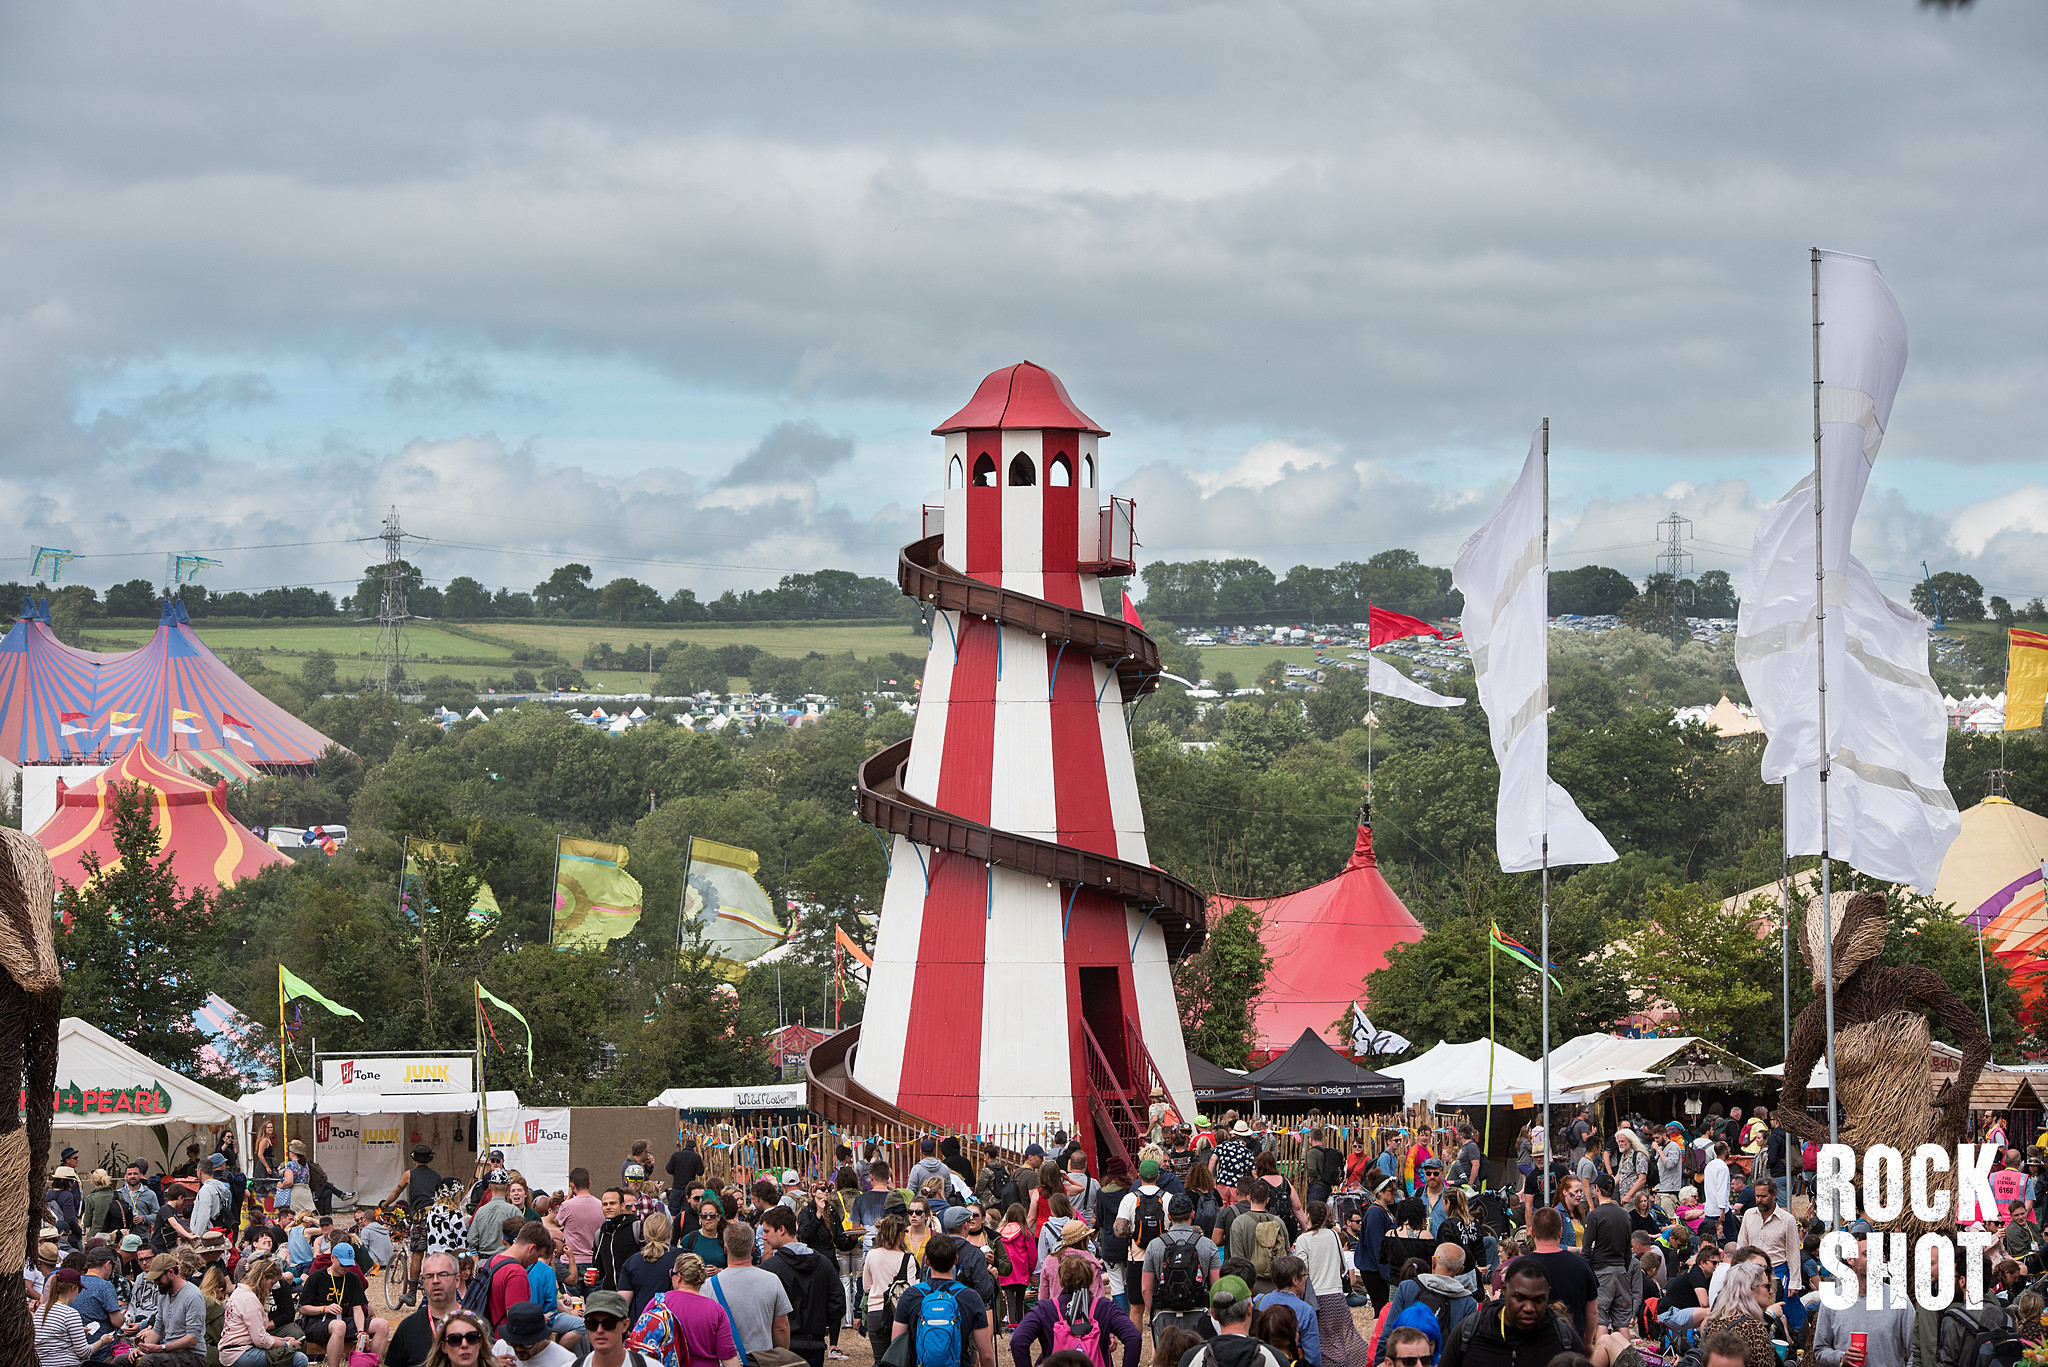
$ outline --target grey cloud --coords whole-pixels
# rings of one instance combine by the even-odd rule
[[[727,486],[776,485],[813,480],[852,459],[855,447],[853,435],[828,433],[813,420],[777,422],[762,438],[760,442],[734,465],[720,482]]]
[[[489,407],[511,410],[530,410],[541,406],[539,397],[529,392],[511,390],[499,385],[483,366],[456,357],[436,357],[417,364],[404,365],[381,385],[381,398],[396,409],[441,415],[459,410]]]

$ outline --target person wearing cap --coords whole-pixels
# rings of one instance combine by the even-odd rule
[[[101,1332],[97,1325],[90,1333],[74,1303],[82,1291],[82,1273],[66,1266],[52,1274],[40,1309],[35,1315],[34,1347],[37,1359],[47,1367],[79,1363],[106,1349],[115,1337],[112,1329]]]
[[[1220,1273],[1221,1257],[1216,1245],[1191,1223],[1195,1208],[1193,1198],[1185,1193],[1171,1197],[1167,1207],[1169,1226],[1143,1247],[1139,1288],[1141,1304],[1150,1308],[1150,1323],[1156,1345],[1158,1334],[1167,1329],[1178,1328],[1207,1339],[1214,1328],[1204,1310],[1210,1288]],[[1191,1245],[1199,1282],[1191,1297],[1186,1289],[1165,1284],[1166,1260],[1170,1246]]]
[[[81,1223],[82,1197],[79,1190],[76,1170],[68,1164],[61,1164],[51,1173],[51,1185],[45,1196],[45,1206],[57,1229],[60,1246],[73,1250],[81,1244]]]
[[[785,1169],[780,1172],[780,1190],[776,1203],[792,1212],[793,1218],[803,1210],[804,1204],[800,1174],[792,1169]]]
[[[1138,1181],[1118,1202],[1111,1230],[1113,1237],[1125,1241],[1119,1305],[1127,1306],[1134,1301],[1141,1306],[1148,1304],[1143,1285],[1142,1271],[1147,1249],[1165,1233],[1170,1225],[1169,1204],[1174,1199],[1160,1184],[1161,1165],[1155,1156],[1142,1157],[1138,1165]]]
[[[948,1171],[943,1159],[938,1156],[938,1141],[934,1135],[924,1135],[919,1142],[920,1158],[910,1171],[906,1185],[911,1192],[922,1192],[926,1180],[935,1176],[943,1181]]]
[[[462,1286],[459,1261],[451,1252],[430,1252],[423,1257],[421,1269],[422,1304],[399,1323],[390,1335],[386,1350],[384,1367],[422,1367],[430,1353],[439,1327],[448,1316],[459,1309]]]
[[[158,1254],[150,1263],[146,1277],[155,1286],[159,1299],[153,1326],[143,1330],[133,1350],[153,1367],[204,1367],[207,1355],[206,1330],[206,1301],[197,1284],[186,1279],[176,1255]]]
[[[113,1279],[117,1256],[111,1244],[101,1242],[90,1244],[85,1252],[80,1294],[74,1304],[82,1321],[89,1326],[96,1325],[113,1330],[120,1330],[125,1323],[119,1291]],[[89,1359],[98,1362],[111,1362],[111,1341],[89,1354]]]
[[[1420,1168],[1421,1189],[1417,1194],[1425,1203],[1429,1233],[1434,1238],[1448,1211],[1442,1161],[1433,1156],[1423,1158]]]
[[[381,1355],[390,1330],[385,1320],[371,1318],[365,1281],[358,1270],[354,1247],[344,1239],[335,1242],[332,1253],[316,1259],[299,1292],[299,1318],[306,1331],[306,1345],[313,1351],[322,1352],[329,1367],[342,1367],[353,1344],[367,1338],[366,1350]]]
[[[597,1290],[586,1296],[584,1309],[588,1350],[584,1362],[589,1367],[650,1367],[638,1351],[626,1347],[625,1341],[634,1326],[628,1315],[629,1308],[625,1298],[615,1291]],[[723,1363],[723,1367],[736,1367],[736,1358]],[[385,1367],[410,1367],[409,1364],[386,1363]]]
[[[469,1219],[468,1247],[479,1256],[488,1257],[504,1250],[502,1231],[505,1220],[521,1213],[509,1202],[510,1177],[503,1168],[494,1168],[486,1174],[487,1199]]]

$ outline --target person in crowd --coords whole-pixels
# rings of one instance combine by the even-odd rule
[[[684,1209],[701,1188],[701,1182],[708,1172],[703,1157],[699,1152],[695,1136],[683,1135],[678,1138],[675,1150],[667,1161],[665,1170],[669,1179],[668,1199],[672,1217],[679,1220]]]
[[[509,1307],[496,1341],[496,1361],[502,1364],[524,1364],[528,1367],[574,1367],[576,1355],[552,1337],[550,1331],[551,1316],[544,1306],[535,1302],[523,1302]]]
[[[797,1220],[788,1209],[779,1206],[763,1215],[761,1233],[769,1253],[764,1267],[780,1281],[789,1305],[789,1349],[813,1367],[822,1367],[845,1311],[844,1287],[833,1259],[797,1237]]]
[[[732,1320],[705,1289],[712,1269],[694,1253],[679,1254],[672,1267],[673,1287],[662,1299],[674,1321],[677,1367],[738,1367],[741,1360],[732,1336]]]
[[[925,1135],[919,1141],[919,1159],[911,1168],[906,1184],[909,1190],[915,1193],[922,1193],[926,1182],[937,1176],[943,1184],[948,1169],[944,1160],[938,1156],[938,1138],[932,1135]]]
[[[489,1257],[504,1250],[503,1225],[508,1218],[523,1214],[509,1199],[511,1180],[509,1175],[502,1167],[488,1170],[485,1179],[487,1198],[469,1219],[468,1248],[480,1257]],[[661,1284],[666,1285],[665,1268]]]
[[[1113,1298],[1091,1293],[1089,1272],[1084,1265],[1075,1260],[1061,1266],[1058,1295],[1041,1301],[1010,1331],[1009,1346],[1016,1367],[1033,1367],[1032,1346],[1039,1347],[1039,1363],[1051,1356],[1061,1339],[1060,1328],[1065,1325],[1065,1337],[1086,1343],[1092,1336],[1094,1349],[1087,1358],[1092,1367],[1111,1367],[1108,1346],[1113,1339],[1122,1343],[1121,1367],[1138,1367],[1143,1344],[1140,1330]]]
[[[1632,1227],[1627,1213],[1617,1200],[1619,1180],[1604,1173],[1594,1179],[1594,1208],[1587,1219],[1587,1258],[1597,1282],[1597,1324],[1610,1329],[1626,1329],[1635,1323],[1643,1299],[1640,1269],[1633,1253]]]
[[[1562,1245],[1563,1219],[1554,1207],[1537,1210],[1530,1232],[1534,1240],[1533,1252],[1526,1256],[1544,1269],[1547,1294],[1560,1307],[1573,1328],[1573,1336],[1581,1346],[1597,1338],[1599,1285],[1591,1266],[1580,1253]]]
[[[768,1346],[784,1349],[789,1348],[792,1304],[779,1276],[753,1263],[756,1233],[741,1221],[729,1224],[726,1235],[727,1268],[712,1279],[713,1294],[733,1317],[735,1339],[743,1358]]]
[[[291,1367],[308,1367],[308,1358],[299,1339],[272,1334],[268,1308],[276,1288],[285,1275],[283,1267],[271,1257],[257,1257],[246,1260],[239,1281],[224,1305],[223,1329],[218,1352],[219,1367],[267,1367],[271,1352],[280,1344],[292,1350]]]
[[[1250,1295],[1239,1295],[1236,1288],[1226,1288],[1226,1278],[1218,1284],[1211,1308],[1215,1331],[1214,1337],[1188,1348],[1179,1360],[1178,1367],[1249,1367],[1293,1367],[1271,1346],[1250,1333],[1253,1310]]]
[[[1702,1336],[1725,1332],[1739,1338],[1744,1346],[1745,1367],[1775,1367],[1778,1357],[1772,1345],[1773,1324],[1768,1312],[1777,1309],[1776,1300],[1767,1271],[1756,1260],[1746,1260],[1728,1268],[1703,1323]]]
[[[1090,1292],[1092,1296],[1103,1294],[1103,1279],[1101,1263],[1088,1246],[1090,1231],[1079,1219],[1068,1219],[1061,1228],[1058,1242],[1039,1264],[1038,1300],[1054,1299],[1058,1293],[1059,1264],[1068,1261],[1084,1262],[1091,1270]]]
[[[1779,1202],[1776,1184],[1765,1175],[1752,1185],[1753,1203],[1741,1218],[1738,1241],[1741,1245],[1756,1248],[1764,1254],[1781,1292],[1799,1276],[1801,1233],[1798,1221]],[[1765,1108],[1759,1107],[1756,1114],[1766,1115]]]
[[[640,1219],[641,1244],[639,1249],[625,1260],[619,1274],[617,1289],[630,1296],[630,1314],[635,1324],[651,1299],[671,1289],[671,1271],[676,1255],[670,1244],[671,1228],[666,1214],[658,1212]]]
[[[366,1350],[381,1357],[389,1336],[389,1323],[371,1313],[365,1281],[358,1272],[353,1245],[339,1239],[325,1262],[317,1258],[300,1291],[299,1319],[306,1328],[306,1343],[323,1353],[328,1367],[344,1367],[352,1345],[362,1341]]]
[[[1178,1329],[1205,1340],[1213,1330],[1205,1310],[1211,1286],[1220,1275],[1221,1257],[1215,1245],[1194,1223],[1195,1203],[1190,1193],[1174,1196],[1168,1204],[1169,1227],[1145,1246],[1140,1276],[1141,1302],[1149,1311],[1157,1350],[1161,1333]]]
[[[1321,1360],[1326,1367],[1365,1367],[1367,1347],[1355,1328],[1348,1304],[1343,1239],[1333,1225],[1329,1203],[1311,1201],[1306,1208],[1308,1228],[1295,1243],[1292,1252],[1306,1264],[1309,1290],[1305,1293],[1316,1307]]]
[[[421,1265],[421,1285],[424,1301],[394,1329],[387,1344],[384,1367],[423,1367],[437,1340],[439,1326],[459,1309],[462,1287],[459,1262],[452,1251],[443,1250],[425,1254]]]
[[[1299,1341],[1299,1323],[1292,1311],[1283,1306],[1274,1306],[1256,1312],[1251,1321],[1253,1336],[1268,1346],[1292,1367],[1309,1367],[1309,1361]]]
[[[865,1326],[875,1361],[879,1363],[894,1333],[891,1328],[896,1299],[921,1276],[915,1258],[904,1245],[906,1222],[899,1216],[885,1214],[875,1226],[873,1248],[864,1255],[860,1281],[865,1294],[868,1318]],[[1023,1284],[1016,1284],[1011,1304],[1014,1319],[1022,1319]],[[1021,1214],[1021,1207],[1012,1208]]]
[[[1838,1311],[1822,1303],[1815,1318],[1810,1359],[1821,1367],[1908,1367],[1913,1355],[1914,1308],[1903,1292],[1885,1279],[1876,1279],[1882,1284],[1873,1289],[1867,1267],[1868,1235],[1858,1235],[1855,1256],[1845,1260],[1858,1288],[1855,1300],[1846,1308]],[[1860,1362],[1853,1357],[1856,1335],[1861,1335],[1862,1350]]]
[[[1428,1271],[1419,1271],[1415,1277],[1402,1280],[1394,1289],[1387,1307],[1376,1359],[1384,1361],[1391,1355],[1391,1339],[1388,1332],[1404,1325],[1416,1325],[1428,1330],[1432,1321],[1438,1332],[1430,1337],[1434,1348],[1438,1334],[1448,1334],[1477,1309],[1477,1300],[1464,1280],[1464,1248],[1454,1243],[1444,1243],[1437,1248]]]
[[[928,1241],[925,1252],[926,1278],[897,1297],[891,1339],[914,1333],[907,1367],[956,1367],[955,1363],[925,1360],[917,1345],[926,1335],[926,1326],[920,1323],[923,1303],[928,1296],[953,1297],[953,1321],[960,1348],[957,1367],[995,1367],[992,1326],[988,1310],[974,1290],[957,1285],[953,1277],[955,1254],[953,1239],[938,1233]],[[1099,1290],[1088,1293],[1099,1300]]]
[[[1382,1171],[1368,1179],[1372,1199],[1362,1212],[1361,1237],[1353,1246],[1353,1267],[1358,1273],[1360,1284],[1376,1313],[1384,1309],[1392,1293],[1395,1269],[1387,1260],[1387,1243],[1394,1231],[1393,1207],[1399,1191],[1398,1180]]]
[[[694,1227],[686,1238],[681,1239],[678,1246],[683,1252],[696,1256],[715,1271],[726,1266],[724,1238],[727,1222],[722,1202],[714,1198],[702,1201],[694,1213]]]
[[[603,1195],[601,1207],[604,1217],[594,1251],[594,1264],[597,1271],[596,1286],[611,1290],[626,1290],[621,1279],[625,1263],[641,1245],[640,1219],[637,1212],[626,1204],[625,1192],[614,1187]]]
[[[1263,1293],[1275,1290],[1271,1270],[1274,1260],[1290,1252],[1291,1242],[1284,1222],[1268,1210],[1270,1185],[1252,1177],[1246,1184],[1249,1211],[1232,1222],[1227,1238],[1227,1252],[1230,1257],[1247,1259],[1259,1271],[1253,1290]]]
[[[441,1323],[424,1367],[476,1367],[488,1361],[492,1353],[492,1335],[489,1325],[476,1313],[458,1308]]]
[[[594,1268],[596,1245],[605,1221],[603,1203],[590,1192],[590,1174],[588,1168],[579,1166],[568,1172],[569,1196],[552,1209],[555,1222],[562,1232],[562,1241],[566,1244],[578,1289],[586,1284],[586,1275]]]
[[[1296,1322],[1296,1342],[1301,1346],[1297,1356],[1315,1367],[1322,1363],[1317,1310],[1310,1300],[1307,1267],[1302,1259],[1291,1253],[1274,1260],[1272,1275],[1276,1290],[1254,1297],[1255,1310],[1261,1312],[1274,1308],[1283,1308],[1292,1313]]]
[[[83,1273],[71,1267],[60,1267],[46,1278],[44,1290],[35,1314],[34,1347],[38,1367],[76,1367],[111,1344],[116,1335],[112,1328],[102,1327],[95,1337],[88,1337],[88,1330],[74,1304],[82,1291]]]
[[[147,1278],[155,1287],[157,1302],[151,1326],[142,1330],[133,1351],[151,1367],[204,1367],[207,1355],[205,1299],[198,1285],[187,1279],[177,1256],[166,1253],[156,1255],[149,1264]]]

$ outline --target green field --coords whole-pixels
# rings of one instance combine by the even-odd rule
[[[863,659],[898,651],[922,658],[928,644],[909,623],[864,623],[780,626],[772,623],[748,623],[708,626],[499,621],[474,627],[491,635],[556,652],[573,664],[579,664],[588,646],[609,642],[614,648],[664,646],[675,639],[714,648],[730,644],[750,644],[777,656],[800,657],[814,652],[828,655],[850,653]]]
[[[377,637],[374,625],[349,622],[328,626],[294,624],[271,627],[243,627],[212,629],[202,622],[195,627],[198,635],[217,653],[243,650],[304,656],[323,649],[343,660],[358,655],[368,658],[374,651]],[[506,647],[465,638],[427,624],[413,624],[408,633],[412,654],[422,658],[485,664],[509,661],[513,652]],[[86,633],[94,640],[125,648],[142,645],[149,639],[151,631],[131,628],[89,628]]]

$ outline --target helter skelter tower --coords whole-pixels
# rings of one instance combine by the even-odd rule
[[[1194,1103],[1168,963],[1200,947],[1204,931],[1202,894],[1150,865],[1123,708],[1158,682],[1157,645],[1140,629],[1105,611],[1098,576],[1132,570],[1132,503],[1099,504],[1098,441],[1108,434],[1076,408],[1053,373],[1027,361],[989,374],[966,407],[934,430],[944,438],[945,504],[925,509],[924,536],[901,552],[898,583],[932,615],[931,647],[913,737],[871,758],[858,785],[863,817],[896,836],[849,1095],[871,1108],[972,1131],[1052,1121],[1089,1135],[1098,1163],[1130,1162],[1156,1090],[1189,1115]]]

